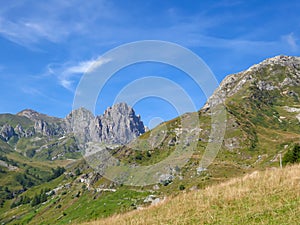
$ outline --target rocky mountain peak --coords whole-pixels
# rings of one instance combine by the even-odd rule
[[[126,116],[124,115],[131,117],[135,116],[135,112],[134,111],[130,106],[125,103],[118,103],[112,106],[113,107],[108,107],[105,111],[103,115],[105,117],[110,117],[116,115],[121,115]]]
[[[15,115],[19,116],[23,116],[26,117],[31,120],[34,121],[41,121],[39,120],[45,121],[49,123],[56,123],[61,121],[62,119],[55,117],[49,116],[45,114],[37,112],[37,111],[30,109],[25,109]]]
[[[145,132],[145,128],[140,116],[135,114],[134,109],[125,103],[118,103],[106,109],[103,115],[96,116],[90,111],[84,108],[79,108],[74,110],[63,119],[49,116],[30,109],[26,109],[12,116],[17,121],[21,121],[21,123],[12,123],[12,126],[8,123],[0,127],[0,138],[7,141],[13,136],[22,137],[31,137],[38,133],[48,137],[57,137],[64,136],[67,134],[74,134],[82,144],[89,142],[102,142],[106,144],[125,144],[129,142],[140,135]],[[24,123],[24,117],[26,117],[26,121]]]
[[[22,116],[26,117],[30,119],[35,119],[39,118],[41,114],[36,111],[35,111],[31,109],[27,109],[23,110],[21,112],[17,113],[18,116]]]
[[[104,114],[99,116],[94,116],[93,113],[86,109],[82,108],[77,109],[72,111],[65,119],[67,126],[68,132],[74,132],[81,143],[85,143],[91,141],[98,142],[102,142],[108,144],[125,144],[129,142],[140,135],[145,132],[145,128],[140,116],[135,114],[134,110],[130,106],[125,103],[119,103],[107,108],[104,112]]]
[[[75,121],[73,120],[84,121],[91,121],[95,118],[92,112],[82,107],[74,110],[66,116],[65,120],[67,120],[70,124]]]
[[[226,98],[230,97],[235,94],[242,89],[245,85],[250,83],[256,85],[259,90],[273,90],[277,89],[283,92],[290,92],[289,87],[295,87],[300,85],[300,57],[279,55],[272,58],[267,59],[258,64],[252,66],[248,69],[244,71],[234,74],[226,76],[214,93],[208,100],[206,104],[204,105],[203,110],[206,111],[213,105],[217,105],[223,102]]]
[[[130,106],[125,103],[118,103],[113,106],[106,109],[103,115],[97,117],[96,120],[97,133],[100,138],[100,141],[105,141],[109,143],[118,143],[123,144],[127,143],[140,135],[145,132],[145,128],[143,123],[141,120],[140,116],[135,114],[134,110]]]
[[[98,141],[94,138],[93,137],[93,133],[95,133],[95,117],[92,112],[82,107],[72,111],[65,119],[65,121],[67,133],[74,133],[80,143],[85,143],[91,141]]]
[[[266,59],[258,64],[256,64],[252,66],[247,70],[244,72],[256,71],[269,66],[274,66],[278,65],[283,67],[298,68],[299,70],[300,64],[300,57],[292,56],[279,55],[274,57]]]

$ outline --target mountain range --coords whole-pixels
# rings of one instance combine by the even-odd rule
[[[30,110],[24,110],[15,115],[9,114],[0,114],[0,163],[1,193],[0,223],[22,223],[58,223],[81,222],[139,208],[162,200],[167,196],[183,191],[191,191],[224,181],[232,177],[238,177],[256,170],[277,167],[282,156],[284,165],[290,161],[289,156],[297,153],[300,140],[300,58],[291,56],[275,56],[239,73],[227,76],[199,112],[188,113],[161,124],[148,132],[140,118],[127,103],[119,103],[109,108],[100,116],[95,116],[85,108],[76,109],[63,119],[52,117]],[[102,176],[93,164],[100,165],[103,158],[101,151],[82,159],[78,139],[85,143],[100,143],[120,162],[135,168],[157,164],[162,161],[167,161],[163,173],[159,174],[157,184],[134,187],[123,183],[122,179],[110,180]],[[224,107],[226,114],[226,131],[219,151],[214,160],[206,169],[199,164],[206,153],[206,146],[217,141],[209,134],[217,125],[212,122],[213,107],[220,105]],[[194,149],[189,158],[179,165],[178,157],[171,161],[166,160],[179,149]],[[196,117],[198,124],[194,123]]]
[[[103,115],[95,116],[89,111],[83,108],[81,108],[74,110],[63,119],[42,114],[30,109],[26,109],[14,115],[10,114],[0,114],[0,139],[5,142],[14,146],[17,151],[23,151],[25,155],[29,154],[32,158],[36,152],[42,151],[44,145],[52,141],[57,142],[55,145],[60,145],[73,139],[74,130],[79,129],[86,142],[90,141],[101,142],[109,144],[125,144],[144,133],[145,129],[144,125],[140,117],[136,115],[133,109],[125,103],[120,103],[108,108]],[[79,151],[77,147],[74,145],[67,150],[73,152]],[[51,153],[51,158],[56,158],[63,157],[62,153],[55,155]],[[23,147],[22,142],[31,142],[28,147]],[[76,128],[72,127],[75,120],[77,121]],[[44,143],[41,145],[36,142]]]

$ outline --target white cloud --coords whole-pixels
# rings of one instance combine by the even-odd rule
[[[96,60],[91,60],[87,61],[83,61],[78,63],[77,65],[71,66],[65,69],[64,73],[68,74],[72,74],[83,73],[87,72],[90,67],[94,64]]]
[[[0,33],[8,39],[19,44],[27,47],[31,47],[43,40],[45,40],[57,43],[66,41],[69,37],[78,36],[81,42],[89,44],[89,39],[94,40],[97,45],[105,43],[114,43],[114,46],[121,43],[132,41],[139,39],[159,39],[172,41],[193,46],[217,47],[234,48],[238,45],[247,47],[249,43],[253,45],[253,42],[234,40],[227,40],[204,35],[206,30],[224,23],[224,21],[235,19],[237,18],[226,15],[222,16],[222,20],[218,17],[209,16],[204,13],[191,15],[187,15],[178,8],[170,8],[166,10],[164,17],[168,26],[159,26],[146,28],[143,26],[139,26],[131,21],[136,19],[112,2],[102,1],[89,1],[83,5],[79,0],[72,0],[68,2],[55,0],[45,3],[37,4],[28,0],[23,3],[13,7],[8,7],[4,12],[0,10]],[[16,18],[12,16],[13,8],[25,9],[30,3],[33,6],[32,13],[24,15],[20,14]],[[85,65],[78,65],[70,70],[80,71],[80,68],[89,67],[88,63]],[[225,0],[221,4],[232,4],[232,2]],[[122,18],[121,22],[119,18]]]
[[[294,35],[294,33],[290,33],[290,34],[283,36],[283,40],[288,44],[293,51],[297,51],[298,49],[297,40],[298,40]]]
[[[60,65],[56,64],[52,64],[48,65],[48,74],[53,74],[58,77],[59,84],[70,91],[74,91],[74,84],[77,77],[78,80],[78,76],[82,75],[87,72],[91,72],[97,68],[98,67],[112,60],[109,60],[111,59],[101,57],[97,57],[99,58],[83,61],[76,63],[65,63]]]
[[[36,88],[24,86],[24,87],[21,88],[22,92],[26,94],[33,95],[42,95],[42,93],[38,90]]]
[[[27,0],[0,8],[0,34],[9,40],[16,43],[29,48],[38,43],[44,40],[56,43],[66,41],[70,35],[74,34],[79,35],[92,35],[96,30],[91,28],[95,25],[95,21],[99,19],[112,19],[108,16],[111,11],[108,4],[104,4],[104,1],[92,1],[83,5],[80,0],[72,0],[67,2],[63,1],[54,0],[47,2],[39,2]]]
[[[94,59],[86,61],[79,62],[77,65],[71,66],[67,68],[66,68],[64,72],[67,74],[73,74],[82,73],[91,72],[97,68],[98,67],[112,60],[108,59],[107,59],[99,57],[96,59]]]
[[[61,78],[60,81],[59,81],[62,86],[67,89],[71,91],[73,91],[73,86],[72,88],[73,83],[70,79],[69,81],[68,78]]]
[[[54,26],[42,22],[26,21],[22,21],[14,22],[7,20],[3,18],[0,18],[0,34],[9,40],[23,46],[29,47],[29,48],[43,39],[53,42],[58,42],[64,37],[68,34],[65,32],[61,32],[57,29],[54,29]]]
[[[210,4],[209,8],[198,13],[188,14],[175,4],[163,12],[159,11],[157,15],[151,19],[156,26],[147,26],[147,20],[144,20],[145,24],[135,22],[136,18],[125,9],[119,6],[118,2],[101,0],[87,1],[83,4],[81,0],[74,0],[66,1],[54,0],[47,2],[28,0],[22,1],[11,1],[0,8],[0,34],[10,40],[27,47],[31,47],[44,40],[57,43],[65,42],[68,46],[68,40],[74,38],[78,38],[77,43],[84,43],[88,46],[94,45],[93,47],[102,45],[115,46],[119,44],[140,39],[157,39],[173,41],[188,47],[208,47],[225,48],[235,50],[257,51],[261,46],[265,51],[269,48],[280,48],[276,45],[280,45],[283,50],[283,45],[287,43],[292,50],[298,50],[297,40],[293,33],[283,37],[285,42],[273,40],[273,42],[251,41],[254,38],[248,38],[237,36],[231,39],[222,39],[210,34],[210,31],[234,21],[241,19],[254,17],[258,12],[253,13],[251,12],[235,15],[226,12],[221,16],[208,11],[221,7],[231,7],[244,3],[239,0],[232,1],[224,0],[214,4]],[[75,70],[80,69],[81,65],[78,64],[79,68],[71,68]]]

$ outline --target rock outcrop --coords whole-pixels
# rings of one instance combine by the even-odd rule
[[[101,142],[108,144],[125,144],[129,142],[140,135],[145,132],[145,128],[140,116],[137,116],[132,108],[125,103],[119,103],[105,110],[104,114],[96,117],[89,111],[82,108],[75,110],[67,116],[66,121],[68,125],[69,132],[74,132],[81,142],[86,142],[90,141]]]
[[[88,110],[84,108],[80,108],[75,110],[74,110],[65,118],[66,130],[67,133],[74,133],[78,141],[82,142],[80,143],[85,143],[91,141],[97,141],[94,137],[95,129],[95,116]]]
[[[280,90],[284,94],[295,95],[297,98],[297,92],[291,90],[287,87],[295,87],[300,86],[300,57],[286,56],[282,55],[267,59],[260,63],[252,66],[248,69],[242,72],[230,75],[225,78],[221,83],[214,93],[208,100],[206,104],[204,105],[203,110],[206,111],[213,105],[217,105],[224,102],[225,99],[234,95],[240,90],[247,84],[251,83],[255,83],[257,88],[262,91],[263,90]]]
[[[34,135],[34,133],[39,133],[45,136],[57,136],[64,135],[67,131],[64,119],[56,118],[57,117],[52,117],[45,114],[39,113],[33,110],[29,109],[26,109],[16,114],[19,116],[25,117],[29,119],[34,123],[33,130],[35,132],[31,132],[31,134],[24,135],[27,136]]]
[[[137,137],[145,132],[145,128],[143,123],[139,115],[136,115],[133,109],[125,103],[120,103],[108,108],[103,115],[96,117],[96,134],[101,142],[106,142],[116,144],[125,144]]]
[[[12,137],[16,135],[16,134],[13,127],[8,124],[5,124],[1,129],[0,134],[0,138],[5,141],[7,141]]]
[[[22,137],[26,136],[26,134],[23,128],[20,124],[16,124],[18,125],[14,128],[15,133],[20,137]]]

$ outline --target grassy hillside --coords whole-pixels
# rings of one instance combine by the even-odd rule
[[[159,205],[121,215],[116,215],[112,217],[85,224],[91,225],[112,224],[196,224],[291,224],[299,224],[300,204],[300,165],[289,166],[283,169],[272,169],[261,172],[256,171],[241,178],[235,178],[221,184],[210,186],[205,189],[181,194],[176,197],[168,199]]]
[[[33,121],[25,117],[11,114],[1,114],[0,117],[0,126],[3,126],[5,124],[9,124],[14,127],[18,124],[22,125],[23,128],[27,128],[34,125]]]
[[[282,155],[284,166],[287,162],[300,163],[300,95],[299,80],[300,62],[295,64],[295,60],[289,59],[290,63],[286,64],[279,60],[280,65],[268,62],[264,63],[244,72],[227,77],[216,93],[221,92],[227,114],[225,135],[220,149],[214,161],[206,168],[202,167],[201,161],[206,154],[206,146],[219,140],[210,136],[211,129],[218,124],[211,121],[212,109],[204,107],[199,112],[188,113],[169,121],[165,122],[126,145],[115,148],[107,147],[106,150],[128,167],[116,166],[110,175],[122,170],[117,177],[108,176],[109,180],[101,175],[103,162],[107,163],[105,154],[101,151],[78,160],[81,156],[74,137],[60,133],[59,124],[50,126],[53,121],[50,117],[26,110],[16,116],[8,114],[0,116],[0,126],[8,123],[14,125],[20,124],[33,130],[33,122],[29,123],[23,114],[30,113],[31,117],[41,118],[49,122],[48,127],[54,135],[47,135],[41,131],[28,136],[13,137],[6,142],[0,140],[0,223],[11,224],[64,224],[85,222],[98,219],[148,206],[149,195],[162,199],[167,198],[166,204],[145,211],[135,212],[105,220],[103,223],[113,224],[120,218],[121,223],[143,224],[144,216],[150,224],[197,224],[201,223],[220,224],[274,223],[293,224],[293,213],[299,212],[299,196],[294,181],[300,182],[298,178],[288,178],[291,170],[299,171],[298,167],[281,170],[261,172],[244,179],[233,179],[258,171],[263,171],[270,168],[279,167],[279,159]],[[126,186],[131,184],[123,181],[135,174],[126,168],[138,168],[136,172],[140,187]],[[162,171],[152,171],[155,176],[144,176],[143,167],[156,164]],[[219,94],[209,101],[220,103]],[[181,195],[188,190],[200,190],[189,194]],[[148,183],[154,177],[158,179]],[[200,119],[198,124],[194,118]]]

